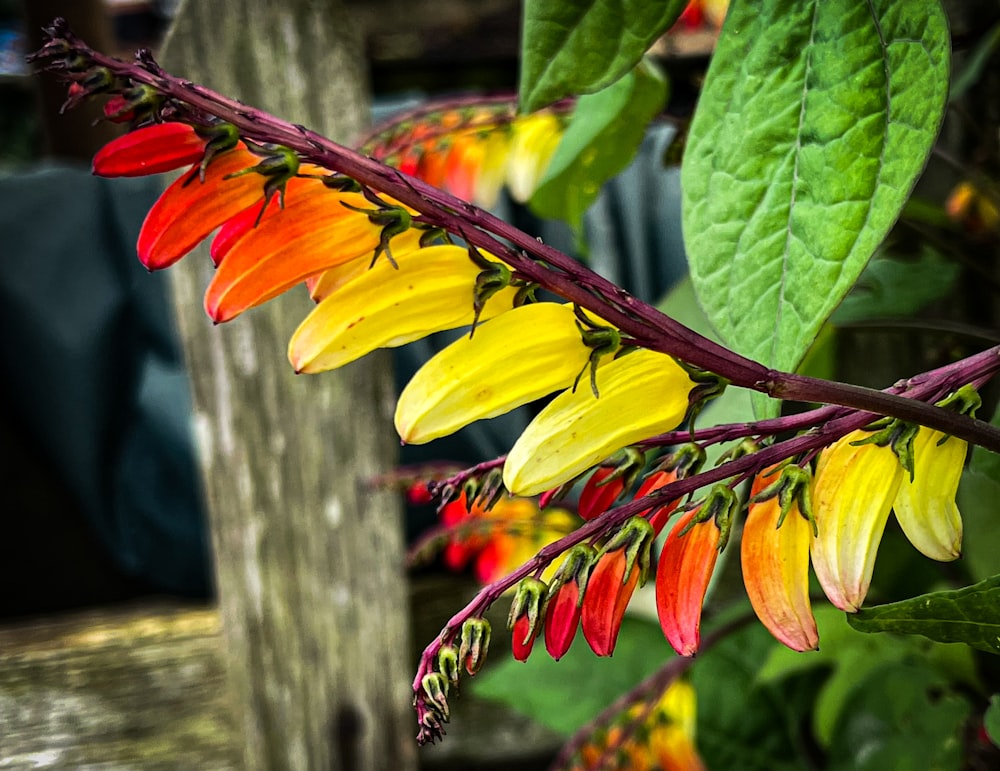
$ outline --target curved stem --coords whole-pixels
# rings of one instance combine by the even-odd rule
[[[146,51],[138,53],[138,63],[127,63],[93,51],[68,31],[63,23],[55,23],[49,32],[50,40],[32,59],[49,62],[52,69],[67,68],[70,54],[108,69],[114,76],[150,86],[182,108],[190,110],[193,120],[213,116],[234,125],[242,135],[255,141],[275,143],[293,149],[303,160],[340,172],[421,213],[419,219],[464,236],[470,243],[502,258],[517,274],[595,313],[647,348],[671,355],[692,365],[716,373],[735,384],[781,399],[834,404],[924,424],[1000,453],[1000,429],[913,400],[862,387],[810,378],[770,369],[694,332],[670,317],[634,297],[566,255],[475,206],[341,146],[299,124],[292,124],[163,71]],[[996,361],[1000,347],[989,352]]]

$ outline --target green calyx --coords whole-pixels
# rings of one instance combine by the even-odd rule
[[[612,355],[619,351],[621,339],[619,331],[612,327],[598,324],[585,314],[580,306],[574,304],[574,314],[576,318],[576,324],[583,342],[591,351],[587,362],[574,381],[572,390],[575,391],[583,374],[589,370],[591,390],[595,398],[599,398],[599,392],[596,381],[596,372],[600,359],[606,355]]]
[[[627,581],[634,567],[638,565],[640,572],[639,581],[640,585],[644,585],[647,578],[651,560],[651,548],[656,536],[654,528],[644,516],[634,516],[625,522],[611,537],[598,554],[598,559],[608,553],[620,550],[624,550],[626,558],[626,564],[623,576],[623,583]]]

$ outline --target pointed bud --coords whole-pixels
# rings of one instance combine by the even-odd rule
[[[438,650],[437,665],[439,671],[451,686],[457,686],[459,681],[459,652],[454,646],[448,645],[444,645]]]
[[[584,636],[596,655],[609,656],[613,653],[624,614],[635,589],[644,582],[650,565],[650,553],[655,534],[649,522],[641,517],[633,517],[618,530],[601,550],[588,581],[583,601],[581,619]]]
[[[533,495],[569,480],[626,446],[674,428],[681,422],[688,408],[687,394],[692,384],[683,369],[669,356],[646,350],[639,350],[602,365],[598,373],[599,399],[585,388],[564,392],[553,399],[526,428],[508,455],[504,468],[504,480],[508,490],[517,495]]]
[[[716,485],[698,507],[680,516],[667,536],[661,552],[656,581],[656,601],[659,619],[666,639],[680,655],[690,656],[696,653],[700,644],[700,624],[703,604],[719,552],[724,545],[724,530],[728,531],[733,511],[739,505],[732,490],[722,485]]]
[[[783,472],[775,466],[758,474],[752,486],[751,501],[741,539],[741,563],[745,587],[752,606],[759,619],[777,640],[795,651],[815,650],[818,646],[818,633],[809,598],[808,573],[810,543],[813,535],[811,523],[801,513],[797,496],[787,496],[783,494],[789,488],[803,485],[801,474],[809,474],[797,466],[789,466]],[[764,493],[785,478],[787,471],[789,483],[769,497],[757,500]],[[805,480],[803,489],[808,491],[809,480]]]
[[[524,579],[519,583],[511,604],[507,627],[512,631],[512,654],[517,661],[526,661],[532,649],[534,641],[540,629],[543,618],[544,604],[547,593],[547,585],[538,579],[529,577]]]
[[[428,702],[446,723],[450,718],[450,712],[447,698],[449,685],[445,677],[440,673],[427,673],[422,679],[421,685]]]
[[[558,660],[568,651],[576,634],[581,614],[582,602],[590,573],[596,558],[596,550],[588,544],[578,544],[569,551],[552,579],[548,594],[545,628],[545,641],[546,649],[553,659]]]
[[[461,632],[459,654],[459,659],[469,675],[475,675],[484,663],[487,655],[491,637],[491,626],[485,618],[475,617],[464,620]]]

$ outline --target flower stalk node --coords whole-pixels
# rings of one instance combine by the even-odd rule
[[[404,207],[387,205],[380,201],[378,202],[380,208],[372,209],[358,207],[341,200],[341,205],[350,210],[367,215],[369,222],[382,228],[378,245],[374,251],[371,262],[372,267],[380,256],[384,253],[392,266],[398,269],[398,265],[392,254],[390,247],[390,242],[392,238],[409,230],[412,225],[412,216]]]

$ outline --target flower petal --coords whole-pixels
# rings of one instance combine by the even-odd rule
[[[199,168],[194,168],[170,185],[153,206],[142,225],[137,246],[139,260],[151,270],[168,267],[185,255],[214,230],[235,215],[261,201],[263,197],[263,179],[256,172],[229,179],[224,177],[255,165],[259,159],[244,149],[234,149],[218,155],[207,167],[204,182],[199,181]]]
[[[632,564],[630,572],[626,575],[628,564],[626,549],[622,548],[606,553],[599,558],[589,578],[583,600],[581,623],[585,638],[595,654],[599,656],[609,656],[613,653],[625,611],[638,584],[641,568],[637,561]]]
[[[842,438],[822,452],[816,472],[812,496],[814,514],[818,535],[813,541],[811,552],[814,570],[827,597],[840,610],[855,612],[864,601],[873,574],[875,557],[891,507],[902,481],[903,471],[898,459],[891,448],[868,444],[853,447],[851,443],[871,435],[862,431],[855,431]]]
[[[893,506],[899,524],[914,547],[929,558],[941,561],[951,561],[960,556],[963,531],[963,524],[955,499],[968,448],[967,442],[927,428],[921,427],[914,441],[914,477],[912,483],[905,474]]]
[[[306,282],[311,298],[318,303],[348,282],[370,269],[372,261],[366,257],[361,257],[335,266],[309,278]],[[390,248],[393,255],[400,255],[421,248],[420,240],[424,232],[416,228],[412,228],[390,239]]]
[[[661,627],[667,640],[678,654],[688,656],[695,655],[700,644],[700,623],[703,603],[718,556],[720,530],[713,519],[691,525],[686,533],[679,535],[695,518],[700,509],[695,509],[679,516],[664,542],[658,565],[656,583],[656,604]]]
[[[539,112],[520,118],[511,125],[513,134],[510,144],[507,171],[507,183],[512,198],[519,203],[525,203],[531,198],[545,172],[562,137],[562,124],[558,117],[549,112]]]
[[[569,387],[587,364],[591,349],[584,344],[571,306],[548,302],[541,302],[513,309],[478,327],[473,335],[455,341],[426,362],[411,379],[399,398],[395,415],[396,428],[405,443],[420,444],[448,435],[475,421],[496,416],[560,389]]]
[[[561,393],[536,416],[519,438],[508,455],[503,474],[507,489],[519,495],[533,495],[568,481],[625,446],[674,428],[683,420],[688,408],[688,393],[692,384],[684,370],[669,356],[646,350],[640,350],[602,365],[598,371],[597,384],[601,395],[596,399],[589,388],[583,387]]]
[[[340,367],[380,347],[395,347],[443,330],[453,329],[471,323],[473,319],[473,287],[480,268],[473,263],[464,247],[447,245],[431,247],[400,255],[397,270],[386,260],[380,260],[369,270],[343,286],[320,303],[299,326],[289,343],[289,359],[297,372],[315,373]],[[511,309],[517,290],[509,287],[496,293],[485,305],[482,318]]]
[[[815,650],[818,646],[818,633],[809,598],[809,551],[812,534],[811,524],[801,515],[797,504],[792,504],[779,529],[778,522],[782,512],[778,497],[763,502],[750,504],[741,539],[741,562],[745,587],[752,606],[759,619],[775,638],[791,649],[798,651]],[[751,496],[755,495],[778,478],[774,473],[762,472],[754,481]]]
[[[194,128],[186,124],[177,122],[168,122],[144,126],[114,139],[99,150],[93,160],[93,173],[105,177],[132,177],[149,175],[178,169],[200,161],[204,154],[207,140],[197,134]]]
[[[205,306],[208,315],[218,322],[228,321],[248,309],[267,301],[323,270],[372,253],[379,243],[381,227],[370,222],[367,215],[347,209],[342,202],[361,207],[370,206],[361,195],[328,190],[317,180],[301,180],[311,184],[288,195],[285,208],[249,230],[230,247],[206,291]]]

